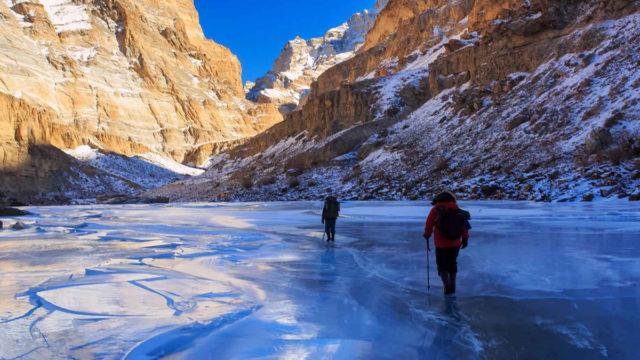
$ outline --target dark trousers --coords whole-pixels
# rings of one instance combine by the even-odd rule
[[[325,219],[325,232],[330,240],[334,240],[335,239],[336,225],[336,220],[338,219]]]
[[[457,258],[459,253],[460,247],[452,247],[450,248],[436,248],[436,262],[438,270],[438,274],[441,275],[442,272],[446,272],[452,274],[457,273]]]

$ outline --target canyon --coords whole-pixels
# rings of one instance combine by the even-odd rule
[[[391,0],[379,14],[359,53],[325,71],[311,86],[307,101],[283,121],[241,145],[211,159],[212,167],[196,181],[180,181],[151,192],[180,200],[279,200],[318,199],[330,191],[346,199],[423,199],[444,188],[451,189],[464,198],[574,201],[607,198],[639,199],[640,156],[638,56],[640,45],[635,35],[640,28],[639,1],[589,1],[447,0],[411,1]]]
[[[640,62],[640,1],[619,0],[398,0],[380,1],[319,38],[307,40],[298,38],[287,43],[271,71],[254,83],[241,84],[241,64],[228,49],[204,38],[192,0],[153,1],[107,0],[84,1],[58,0],[0,1],[0,123],[2,176],[0,197],[21,202],[61,202],[116,193],[179,201],[284,200],[316,199],[331,191],[345,199],[425,199],[442,188],[452,189],[463,198],[574,201],[613,198],[640,199],[640,73],[636,72]]]

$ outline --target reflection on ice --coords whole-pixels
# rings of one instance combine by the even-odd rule
[[[345,204],[335,246],[321,243],[320,203],[212,204],[59,207],[30,209],[40,215],[22,219],[30,227],[22,232],[7,230],[0,233],[0,359],[85,358],[313,358],[582,358],[636,358],[635,347],[640,320],[640,208],[624,201],[587,204],[546,204],[499,202],[472,202],[464,205],[474,214],[471,246],[461,252],[458,299],[444,298],[434,276],[430,295],[426,290],[425,246],[420,234],[428,204],[371,202]]]

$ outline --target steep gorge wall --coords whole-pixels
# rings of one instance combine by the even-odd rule
[[[38,109],[31,106],[25,101],[5,94],[0,94],[0,140],[0,168],[7,170],[17,169],[29,163],[30,159],[28,151],[30,145],[50,144],[57,147],[78,146],[83,142],[77,130],[70,127],[60,125],[56,123],[56,115],[48,110]]]
[[[1,0],[0,5],[0,92],[21,100],[32,109],[48,114],[42,122],[48,128],[69,129],[68,134],[57,138],[53,132],[42,131],[37,137],[39,142],[52,144],[64,150],[86,143],[125,155],[152,152],[178,160],[202,164],[217,148],[216,143],[232,143],[256,134],[281,120],[281,116],[273,105],[255,104],[245,100],[241,79],[241,68],[237,59],[228,49],[205,38],[192,0],[119,0],[67,1],[35,0],[29,1]],[[20,162],[21,150],[4,150],[5,164]],[[12,117],[21,118],[24,125],[29,122],[29,113],[21,114],[25,105],[10,108]]]
[[[215,165],[197,185],[186,181],[159,191],[176,199],[199,199],[200,195],[211,199],[299,199],[327,188],[339,189],[352,198],[389,198],[421,196],[439,186],[453,187],[473,198],[574,199],[605,186],[600,196],[627,196],[634,183],[615,179],[631,174],[636,139],[638,86],[637,72],[627,72],[637,65],[638,44],[633,35],[639,28],[640,1],[476,0],[423,1],[425,8],[417,6],[418,1],[404,4],[410,8],[399,12],[403,0],[391,0],[378,19],[393,32],[371,31],[368,39],[380,39],[365,51],[323,73],[313,86],[308,102],[277,125],[214,161]],[[582,173],[594,174],[589,185],[585,185]],[[593,149],[611,151],[610,155],[593,155]],[[270,181],[253,183],[256,173]],[[501,190],[494,181],[510,188]],[[609,178],[596,178],[605,173]]]
[[[378,80],[402,71],[421,55],[434,48],[442,48],[442,54],[423,66],[429,71],[417,74],[419,85],[408,82],[398,90],[400,101],[381,115],[395,118],[408,104],[411,111],[443,91],[469,82],[481,86],[504,78],[512,73],[533,71],[549,57],[551,49],[558,57],[565,53],[597,46],[602,39],[589,39],[580,44],[562,44],[563,36],[591,20],[581,15],[588,6],[579,1],[551,4],[547,1],[533,2],[527,7],[520,7],[524,2],[515,0],[503,1],[468,0],[440,1],[411,2],[410,6],[401,1],[391,1],[379,16],[383,24],[388,23],[397,31],[380,38],[383,42],[345,62],[330,68],[312,86],[312,91],[307,103],[298,110],[287,115],[284,122],[251,139],[247,144],[230,153],[241,158],[263,151],[278,140],[307,131],[311,137],[325,138],[355,124],[370,121],[380,115],[374,108],[380,97]],[[605,18],[622,9],[621,5],[615,6],[608,2],[593,12],[593,16]],[[401,59],[390,66],[383,64],[390,58]],[[506,25],[501,19],[523,19]],[[361,79],[365,74],[375,72],[373,79]]]
[[[470,76],[480,84],[500,77],[490,71],[513,71],[518,65],[525,71],[535,68],[549,54],[544,52],[530,56],[526,53],[514,54],[519,47],[538,42],[545,38],[560,37],[570,31],[573,26],[609,17],[621,16],[621,10],[633,3],[625,0],[595,1],[534,0],[530,1],[516,0],[433,0],[401,1],[391,1],[380,15],[373,29],[368,34],[363,53],[326,71],[311,88],[312,95],[338,88],[342,82],[354,82],[365,77],[369,78],[389,75],[401,70],[427,50],[455,35],[467,40],[476,38],[487,50],[466,61],[475,63],[466,66],[472,72]],[[493,56],[499,63],[486,62],[486,55]],[[510,61],[524,64],[520,65],[504,64]],[[518,59],[518,55],[525,55],[526,59]],[[457,50],[449,47],[447,51]]]
[[[636,9],[632,3],[622,0],[584,2],[580,1],[541,0],[537,1],[505,0],[495,1],[477,0],[415,1],[408,5],[401,1],[392,0],[380,15],[379,21],[366,38],[370,48],[357,56],[328,70],[313,84],[310,99],[343,86],[347,83],[356,83],[369,78],[380,78],[410,69],[428,68],[428,87],[420,89],[428,94],[423,101],[445,90],[470,81],[475,85],[483,86],[503,79],[511,73],[535,71],[552,53],[559,57],[568,52],[573,52],[595,47],[603,40],[601,35],[593,34],[594,38],[585,37],[585,42],[578,44],[562,44],[562,37],[589,23],[622,16]],[[429,63],[416,65],[432,48],[442,48],[442,52],[434,54]],[[396,30],[383,32],[378,27]],[[377,38],[381,43],[372,43]]]

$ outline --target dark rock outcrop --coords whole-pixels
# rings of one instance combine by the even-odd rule
[[[0,207],[0,217],[13,217],[22,216],[33,215],[32,213],[18,209],[14,208],[6,207]]]

